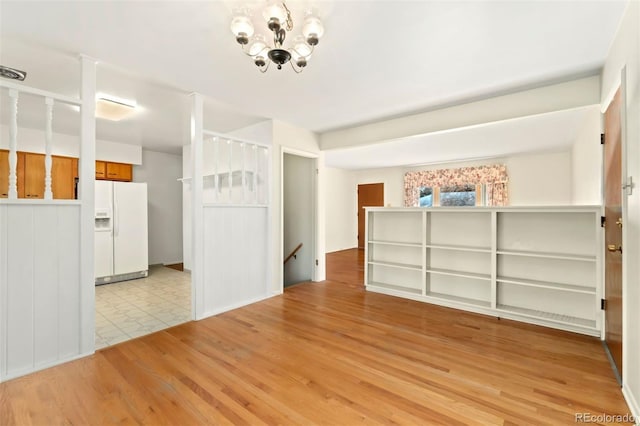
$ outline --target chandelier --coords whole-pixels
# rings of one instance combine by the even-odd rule
[[[266,6],[262,12],[262,16],[266,22],[266,26],[273,38],[273,47],[269,45],[265,36],[254,31],[254,25],[251,19],[251,11],[247,8],[235,9],[231,24],[231,30],[244,53],[251,57],[254,63],[262,73],[267,71],[271,63],[276,64],[277,68],[281,69],[283,65],[289,62],[296,73],[302,72],[324,32],[324,28],[320,19],[310,11],[306,13],[301,33],[294,37],[291,44],[287,49],[283,47],[287,34],[293,30],[294,26],[290,11],[284,2],[268,1]]]

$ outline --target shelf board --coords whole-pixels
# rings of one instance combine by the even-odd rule
[[[426,247],[428,248],[437,249],[450,250],[461,251],[474,252],[491,253],[491,249],[487,247],[460,246],[455,245],[433,244],[427,244]]]
[[[422,271],[422,266],[420,265],[406,264],[393,262],[379,261],[373,260],[368,262],[368,264],[372,265],[376,265],[403,269],[407,269],[411,270]]]
[[[451,295],[440,293],[431,292],[426,294],[427,296],[439,299],[460,303],[462,303],[489,308],[491,307],[491,302],[467,298]]]
[[[498,249],[497,254],[500,255],[518,256],[531,257],[544,258],[566,260],[571,260],[589,262],[596,262],[596,256],[592,256],[572,254],[545,252],[524,251],[516,250],[506,250]]]
[[[512,313],[528,317],[547,320],[563,324],[567,324],[595,329],[596,327],[596,321],[571,316],[552,313],[530,309],[507,305],[499,304],[496,309],[503,312]]]
[[[422,295],[422,290],[417,288],[407,287],[402,286],[383,283],[377,282],[369,282],[365,287],[375,287],[402,292],[410,293],[416,295]]]
[[[420,243],[404,242],[386,241],[374,240],[369,240],[369,244],[382,245],[402,246],[409,247],[414,247],[421,248],[422,244]]]
[[[454,276],[484,280],[491,281],[491,274],[484,274],[452,270],[432,268],[427,270],[427,272],[435,274]]]
[[[550,282],[526,279],[497,276],[497,283],[504,283],[525,286],[540,288],[545,288],[554,290],[595,295],[596,293],[596,287],[591,287],[581,286]]]

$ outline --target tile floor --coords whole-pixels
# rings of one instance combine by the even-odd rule
[[[161,266],[151,266],[148,278],[96,286],[96,350],[189,321],[191,317],[191,293],[190,274]]]

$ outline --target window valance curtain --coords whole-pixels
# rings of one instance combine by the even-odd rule
[[[488,203],[489,206],[503,206],[508,205],[508,177],[505,165],[501,164],[485,166],[432,170],[405,173],[404,178],[404,182],[405,198],[404,203],[406,207],[412,207],[419,206],[419,199],[420,187],[440,187],[456,185],[473,184],[481,184],[485,185]]]

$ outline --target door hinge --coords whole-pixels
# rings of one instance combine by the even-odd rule
[[[601,227],[605,228],[603,227],[605,227],[605,222],[606,220],[605,216],[601,216],[600,220],[601,222]]]
[[[601,299],[601,310],[606,310],[607,308],[607,303],[606,299]]]
[[[315,261],[315,265],[318,266],[319,264],[319,262],[317,258]]]
[[[601,144],[605,144],[605,134],[603,133],[601,133],[600,138],[600,142]]]
[[[318,176],[319,172],[319,169],[316,169],[316,173]]]
[[[633,194],[633,190],[635,186],[632,176],[629,176],[627,182],[622,185],[622,189],[628,194],[626,195],[631,195]]]

